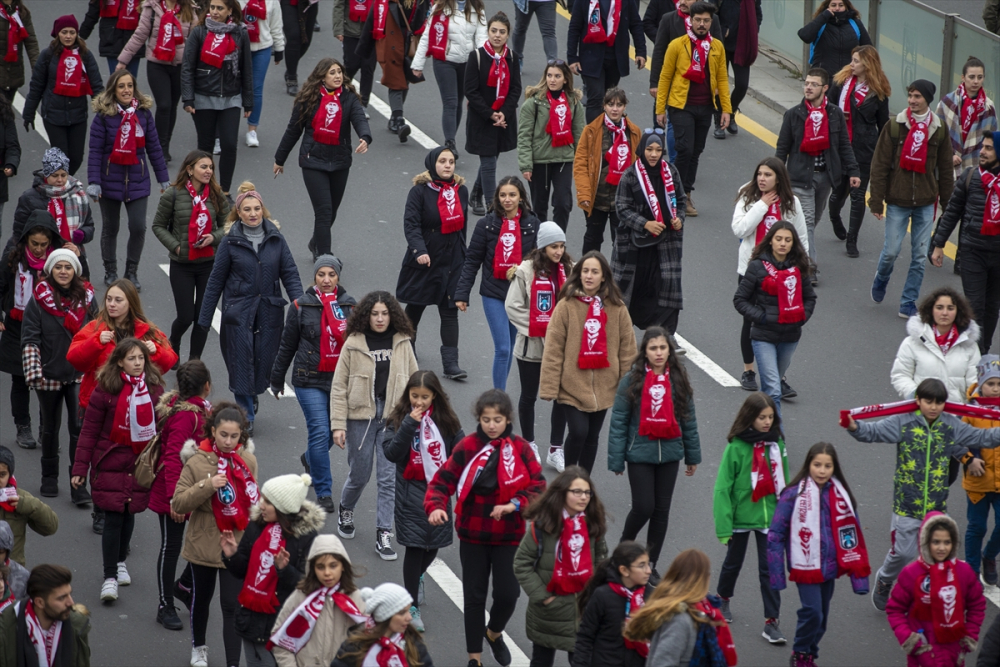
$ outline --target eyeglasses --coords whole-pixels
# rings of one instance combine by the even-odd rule
[[[585,497],[589,498],[592,497],[593,493],[591,490],[577,489],[569,489],[567,492],[577,497]]]
[[[647,561],[640,565],[633,565],[629,566],[629,569],[639,569],[643,571],[652,570],[652,562]]]
[[[547,61],[547,65],[549,65],[562,66],[567,64],[565,60],[559,59],[552,59]]]
[[[643,133],[647,135],[654,134],[662,136],[664,135],[664,130],[660,128],[646,128]]]

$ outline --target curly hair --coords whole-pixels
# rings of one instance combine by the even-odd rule
[[[205,423],[203,437],[212,441],[213,437],[212,430],[216,428],[224,421],[232,421],[240,426],[241,432],[240,443],[245,444],[249,441],[248,424],[246,413],[242,407],[233,402],[227,401],[223,401],[213,405],[212,413]]]
[[[676,352],[676,345],[672,342],[667,330],[661,327],[651,327],[646,329],[636,357],[630,369],[627,397],[634,406],[640,402],[646,375],[646,367],[648,363],[646,352],[648,345],[656,338],[663,337],[667,341],[668,347],[667,365],[669,370],[669,379],[674,404],[676,405],[676,419],[685,421],[688,417],[688,406],[692,391],[691,383],[684,367],[680,362]]]
[[[322,95],[321,89],[325,89],[325,78],[330,69],[335,66],[339,68],[343,78],[342,88],[356,95],[358,95],[341,62],[334,58],[328,57],[320,60],[302,85],[292,104],[299,107],[299,123],[303,126],[310,124],[321,99]]]
[[[924,298],[920,303],[918,313],[922,322],[934,326],[934,307],[939,298],[946,297],[951,299],[956,308],[955,325],[960,332],[964,332],[975,318],[975,314],[968,300],[961,294],[950,287],[939,287]]]
[[[386,304],[390,317],[390,328],[412,339],[415,337],[415,329],[396,298],[388,292],[383,290],[376,290],[365,295],[353,309],[346,323],[345,338],[355,333],[364,334],[370,332],[370,318],[371,312],[375,305],[379,303]]]

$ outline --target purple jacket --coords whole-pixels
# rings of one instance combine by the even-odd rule
[[[786,589],[785,565],[790,545],[791,522],[798,486],[788,485],[780,495],[768,534],[768,564],[771,587],[776,590]],[[820,536],[821,548],[821,564],[824,581],[836,579],[838,570],[836,548],[830,520],[831,514],[827,485],[825,485],[820,494],[822,504]],[[868,578],[864,577],[856,577],[851,575],[852,585],[855,593],[866,594],[869,590]]]
[[[109,159],[113,143],[117,138],[122,115],[109,116],[102,113],[95,113],[91,126],[88,165],[88,183],[101,185],[102,195],[116,201],[129,201],[150,196],[150,171],[147,156],[152,163],[157,183],[168,183],[170,179],[151,111],[141,108],[137,112],[139,122],[145,134],[145,147],[137,148],[138,164],[129,166],[110,163]]]

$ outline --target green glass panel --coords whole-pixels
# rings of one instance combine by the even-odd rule
[[[878,48],[883,67],[892,89],[890,108],[893,114],[901,110],[906,106],[906,86],[915,79],[926,79],[938,86],[941,80],[941,65],[943,42],[944,19],[913,4],[900,0],[880,3],[878,25],[879,29]]]
[[[952,77],[952,89],[957,88],[961,80],[962,67],[969,56],[975,56],[984,62],[986,76],[984,86],[989,97],[995,101],[1000,93],[1000,39],[996,36],[987,36],[973,29],[956,22],[955,27],[955,39],[952,49],[953,58]]]
[[[762,0],[762,9],[763,19],[759,34],[760,40],[794,63],[801,66],[803,44],[796,32],[802,27],[805,8],[805,0]]]

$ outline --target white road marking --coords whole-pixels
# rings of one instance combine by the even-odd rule
[[[984,593],[988,600],[992,602],[996,606],[1000,607],[1000,589],[996,586],[991,586],[984,583],[983,587]]]
[[[686,356],[709,376],[723,387],[741,387],[740,382],[679,334],[674,334],[678,344],[686,350]]]
[[[417,127],[412,122],[408,121],[407,122],[411,129],[410,137],[415,140],[423,147],[429,150],[438,147],[438,143]],[[372,94],[369,101],[369,106],[373,108],[387,119],[391,117],[391,109],[389,105],[376,95]],[[354,78],[353,82],[356,88],[360,88],[360,81]]]
[[[13,104],[14,108],[23,116],[23,111],[26,100],[19,92],[16,92],[14,97]],[[36,120],[39,124],[35,129],[35,130],[47,144],[51,145],[49,138],[40,120]]]

